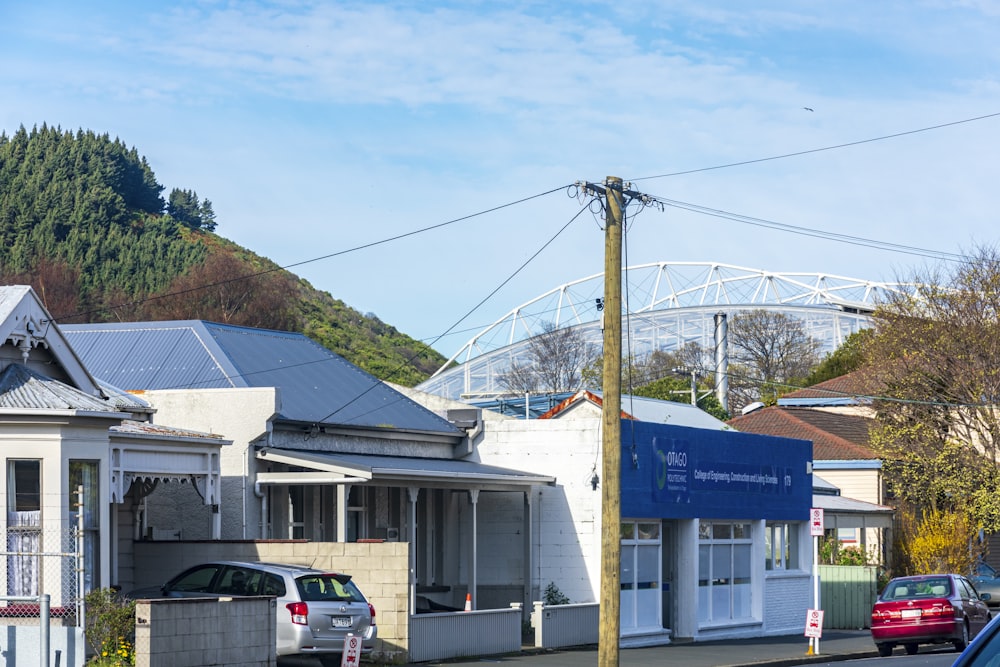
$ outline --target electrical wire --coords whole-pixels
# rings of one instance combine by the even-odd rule
[[[588,209],[589,204],[582,208],[573,216],[550,238],[488,294],[461,317],[452,325],[431,342],[430,347],[477,310],[519,274],[549,246],[574,222]],[[384,383],[384,380],[377,378],[378,381],[349,401],[321,419],[317,423],[324,422],[342,411],[380,384]],[[416,355],[412,355],[390,372],[393,375],[412,362]],[[371,410],[356,417],[360,417],[376,410]],[[381,404],[377,410],[381,409],[386,406]]]
[[[112,306],[107,306],[52,318],[56,321],[89,315],[143,304],[147,302],[159,300],[231,283],[254,278],[324,260],[333,258],[367,249],[441,228],[482,216],[564,190],[573,184],[562,186],[463,216],[425,227],[339,251],[282,266],[278,266],[252,273],[164,294],[155,295]]]
[[[863,247],[867,247],[952,262],[967,262],[971,259],[965,255],[945,251],[933,250],[839,233],[798,226],[707,207],[653,195],[649,195],[662,205],[751,225]]]
[[[755,164],[857,146],[950,127],[993,118],[1000,117],[1000,111],[979,116],[886,135],[828,146],[777,155],[768,157],[752,159],[714,166],[628,179],[632,182],[672,177]]]

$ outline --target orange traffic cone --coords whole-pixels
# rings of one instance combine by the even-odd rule
[[[467,612],[472,610],[471,599],[471,593],[467,593],[464,610],[465,611]]]

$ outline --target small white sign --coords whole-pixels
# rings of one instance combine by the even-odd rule
[[[807,611],[807,619],[805,629],[805,636],[811,638],[821,638],[822,634],[823,617],[824,611],[822,610],[811,609]]]
[[[356,636],[350,633],[345,637],[341,663],[341,667],[358,667],[360,661],[361,645],[360,639]]]
[[[824,534],[824,516],[822,508],[812,508],[810,511],[810,535],[816,537],[822,537]]]

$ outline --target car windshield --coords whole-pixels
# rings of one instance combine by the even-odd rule
[[[951,591],[951,581],[947,578],[934,579],[912,580],[893,581],[888,584],[882,596],[884,600],[892,600],[943,597],[950,595]]]
[[[990,578],[996,578],[997,574],[995,569],[987,563],[981,561],[977,563],[976,572],[978,576]]]
[[[364,602],[365,598],[347,575],[331,574],[315,574],[305,575],[295,580],[302,600],[307,602],[312,601],[341,601]]]

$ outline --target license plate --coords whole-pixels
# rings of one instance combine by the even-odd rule
[[[905,609],[901,611],[901,618],[917,618],[921,617],[922,613],[920,609]]]
[[[348,616],[333,616],[332,619],[332,627],[337,628],[347,628],[351,627],[351,618]]]

